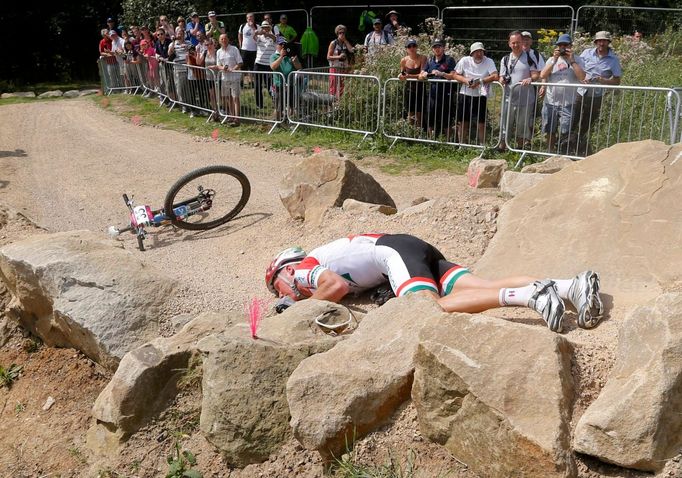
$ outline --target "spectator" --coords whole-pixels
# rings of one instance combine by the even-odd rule
[[[484,45],[480,42],[475,42],[470,47],[470,56],[465,56],[459,61],[450,77],[463,84],[458,95],[457,110],[457,122],[459,142],[463,144],[485,144],[485,137],[488,85],[499,78],[497,69],[493,60],[487,57]],[[472,134],[472,124],[475,120],[477,125],[475,138]]]
[[[201,31],[197,31],[196,35],[194,39],[197,43],[196,46],[197,52],[202,53],[206,51],[206,46],[207,38],[205,33]]]
[[[116,30],[109,30],[109,36],[111,40],[111,51],[116,59],[119,70],[118,75],[124,75],[124,66],[125,44],[124,40],[119,36]],[[119,81],[119,86],[123,86],[120,83]]]
[[[187,61],[189,45],[184,39],[185,31],[185,27],[177,26],[175,33],[175,40],[170,45],[168,51],[169,58],[174,62],[173,73],[178,101],[182,104],[182,112],[185,113],[189,112],[188,104],[191,98],[188,89],[188,76]]]
[[[254,68],[258,72],[271,72],[270,61],[271,57],[276,53],[276,37],[272,32],[271,24],[266,19],[261,23],[261,27],[256,33],[257,51]],[[261,109],[264,107],[263,98],[263,89],[269,92],[272,85],[272,74],[258,73],[255,79],[255,100],[257,108]]]
[[[156,53],[160,59],[168,59],[168,52],[171,42],[171,41],[167,36],[165,31],[161,28],[157,30],[157,40],[155,41],[155,45]]]
[[[108,19],[107,17],[107,25],[108,27],[107,31],[115,30],[119,36],[121,33],[116,25],[116,23],[113,17],[109,17]]]
[[[140,29],[141,37],[140,41],[142,40],[146,40],[149,45],[154,46],[155,42],[154,38],[150,32],[148,27],[143,25]]]
[[[220,38],[222,34],[225,34],[225,26],[222,21],[218,21],[215,11],[209,11],[208,14],[209,22],[205,26],[205,31],[206,35],[212,37],[216,41],[220,42],[221,46]]]
[[[219,110],[217,102],[216,91],[215,84],[216,86],[215,75],[220,68],[217,64],[217,50],[215,41],[210,37],[205,40],[206,51],[203,57],[204,61],[204,67],[215,72],[212,74],[207,74],[207,84],[209,95],[210,104],[213,111],[212,117],[214,121],[220,121]]]
[[[420,128],[422,127],[422,115],[425,99],[424,91],[425,87],[424,83],[419,81],[407,81],[404,87],[403,98],[404,117],[408,120],[408,123]],[[427,57],[418,53],[418,45],[416,39],[408,39],[405,45],[407,55],[402,58],[400,62],[400,67],[399,80],[404,81],[410,79],[415,80],[419,80],[421,72],[426,68]]]
[[[108,32],[110,31],[105,28],[101,30],[102,38],[99,43],[99,47],[100,59],[104,59],[104,66],[105,70],[103,72],[108,78],[106,84],[112,87],[119,86],[117,79],[119,78],[118,69],[118,64],[117,59],[112,50],[112,42]]]
[[[180,16],[177,18],[177,22],[176,33],[178,28],[182,28],[182,32],[181,34],[184,41],[191,44],[191,38],[187,29],[186,21],[185,21],[184,17]],[[177,37],[177,32],[176,35]]]
[[[160,96],[160,103],[162,104],[165,99],[164,97],[167,96],[174,100],[175,94],[172,82],[173,76],[168,74],[166,62],[169,57],[169,49],[172,41],[167,36],[165,30],[162,28],[158,28],[156,35],[157,39],[155,42],[156,58],[161,62],[159,65],[159,86],[165,96]]]
[[[170,23],[166,15],[163,15],[159,17],[159,28],[162,28],[166,34],[166,36],[170,41],[174,40],[175,33],[175,29],[174,28]]]
[[[139,54],[130,40],[124,41],[124,54],[123,58],[124,76],[124,82],[126,87],[130,87],[125,92],[129,94],[134,93],[133,87],[140,87],[140,77],[138,68],[140,63]]]
[[[382,46],[393,44],[393,38],[391,34],[383,30],[381,19],[375,18],[373,22],[373,26],[374,30],[366,35],[364,42],[365,49],[368,55],[372,55]]]
[[[294,28],[288,25],[288,18],[286,14],[280,14],[280,23],[276,27],[275,34],[279,36],[283,36],[287,42],[291,42],[295,41],[297,37],[297,33]]]
[[[399,21],[399,14],[396,10],[391,10],[386,14],[387,22],[383,29],[383,30],[394,38],[397,36],[398,30],[400,28],[405,28],[406,26],[405,24]]]
[[[428,121],[427,130],[430,137],[434,138],[445,132],[447,141],[449,141],[451,130],[452,98],[451,99],[452,84],[448,82],[444,82],[432,81],[430,85],[428,103]],[[432,42],[433,56],[428,59],[424,68],[420,75],[420,79],[431,78],[437,80],[447,79],[448,75],[455,69],[456,63],[453,58],[445,54],[444,45],[443,40],[437,39]]]
[[[535,63],[539,72],[543,69],[545,65],[545,60],[542,54],[537,50],[532,48],[533,44],[533,39],[532,34],[528,31],[524,31],[521,33],[522,37],[522,48],[529,56]]]
[[[633,35],[632,34],[633,41],[638,42],[643,40],[643,35],[644,37],[643,31],[635,29],[637,30],[634,30]]]
[[[158,77],[158,61],[156,57],[156,51],[153,44],[146,39],[142,39],[140,42],[139,51],[145,60],[146,62],[148,84],[146,86],[150,89],[142,95],[145,97],[149,97],[152,90],[158,91],[159,82]]]
[[[500,70],[500,82],[505,88],[506,99],[504,103],[503,120],[505,122],[508,113],[510,118],[508,125],[510,130],[505,132],[505,137],[509,137],[510,131],[515,135],[517,148],[522,149],[528,145],[532,136],[532,120],[534,115],[535,101],[535,89],[530,85],[532,81],[537,81],[539,77],[537,65],[527,52],[522,51],[522,34],[518,31],[514,31],[509,34],[509,45],[511,52],[502,59]]]
[[[610,47],[611,39],[611,34],[605,30],[596,33],[594,41],[596,47],[583,51],[580,56],[584,61],[584,68],[586,76],[582,83],[605,85],[619,85],[621,81],[622,71],[619,59]],[[604,89],[600,88],[580,88],[578,92],[577,102],[574,110],[573,129],[577,136],[577,147],[576,154],[580,156],[590,155],[590,148],[588,136],[590,130],[599,118]]]
[[[221,46],[216,55],[216,64],[222,69],[221,80],[221,94],[222,104],[225,111],[223,115],[229,117],[227,121],[232,126],[239,126],[240,104],[240,74],[233,72],[241,69],[243,65],[243,61],[239,51],[236,47],[230,44],[228,35],[224,33],[220,35],[219,40]]]
[[[353,46],[348,40],[346,36],[347,29],[345,25],[337,25],[335,28],[336,39],[330,42],[327,54],[327,58],[330,67],[329,74],[345,74],[349,72],[350,66],[351,56],[353,52]],[[344,88],[344,77],[329,76],[329,92],[332,96],[339,97],[343,94]]]
[[[549,86],[544,101],[542,111],[542,130],[547,135],[548,151],[563,154],[569,154],[568,147],[573,109],[576,99],[576,88],[572,86],[561,87]],[[585,79],[584,63],[583,59],[574,55],[572,48],[572,40],[569,34],[561,34],[558,39],[552,57],[546,63],[540,74],[541,78],[549,83],[555,83],[576,84]],[[559,131],[559,136],[557,144],[557,126]]]
[[[278,25],[274,25],[271,14],[269,13],[265,13],[263,18],[263,22],[264,21],[268,22],[271,26],[272,28],[272,32],[276,37],[279,36],[279,30],[277,26]]]
[[[276,91],[276,110],[275,119],[279,121],[283,118],[284,104],[284,87],[288,85],[287,92],[290,96],[293,92],[292,84],[289,80],[289,76],[291,72],[302,68],[301,64],[297,56],[290,59],[284,46],[288,41],[282,35],[277,38],[276,54],[272,54],[270,66],[272,70],[283,74],[284,78],[284,85],[282,79],[279,75],[275,75],[273,81]]]
[[[255,66],[255,60],[257,53],[257,45],[255,37],[258,27],[255,22],[255,17],[253,13],[246,13],[246,22],[239,27],[238,36],[239,45],[244,65],[244,69],[248,71],[253,71]],[[242,80],[242,86],[246,80],[246,79],[243,75]]]
[[[206,78],[206,74],[204,69],[206,52],[204,49],[200,49],[196,46],[189,44],[187,57],[188,73],[188,90],[189,94],[188,101],[190,104],[198,106],[205,110],[210,108],[208,89]],[[202,110],[197,110],[195,114],[194,110],[189,116],[192,117],[205,114]]]
[[[190,16],[190,20],[187,24],[186,28],[190,41],[191,45],[197,46],[200,42],[198,35],[200,33],[205,34],[205,30],[204,26],[200,21],[199,16],[197,12],[192,12]]]
[[[136,40],[138,45],[142,38],[141,34],[140,29],[138,26],[132,25],[130,27],[130,33],[132,37]]]

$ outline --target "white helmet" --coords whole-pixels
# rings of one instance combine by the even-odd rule
[[[277,295],[277,292],[273,284],[277,273],[288,264],[301,262],[306,256],[305,251],[300,247],[296,246],[287,249],[279,253],[271,262],[266,271],[265,281],[267,286],[270,291]]]

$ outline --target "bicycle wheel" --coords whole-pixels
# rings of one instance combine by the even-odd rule
[[[164,212],[175,226],[190,230],[205,230],[217,227],[227,222],[236,216],[245,206],[250,196],[250,184],[247,177],[237,169],[227,166],[206,166],[192,171],[179,179],[169,190],[164,201]]]

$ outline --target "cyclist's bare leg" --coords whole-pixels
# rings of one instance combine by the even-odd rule
[[[515,276],[492,280],[479,277],[472,274],[465,274],[456,281],[450,294],[438,299],[439,305],[447,312],[459,312],[474,313],[481,312],[500,306],[499,297],[500,289],[522,287],[532,284],[537,278],[529,276]]]

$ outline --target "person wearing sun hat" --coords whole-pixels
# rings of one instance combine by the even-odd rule
[[[583,83],[602,85],[617,85],[621,84],[622,70],[620,62],[610,45],[612,40],[611,35],[608,31],[600,31],[595,34],[594,41],[595,47],[584,51],[579,55],[584,61],[586,76]],[[589,132],[599,119],[603,95],[606,91],[602,88],[584,88],[579,90],[576,106],[574,110],[573,127],[574,132],[578,137],[577,155],[581,156],[590,155],[589,138]]]
[[[364,46],[368,55],[371,55],[383,46],[393,44],[393,36],[382,29],[382,20],[376,17],[373,22],[373,31],[367,34],[364,41]]]
[[[578,83],[585,79],[584,60],[580,57],[575,55],[572,49],[572,40],[570,35],[562,33],[556,41],[552,57],[548,59],[540,74],[541,79],[548,83],[563,83],[570,86],[551,86],[547,87],[542,109],[542,131],[547,135],[548,153],[569,154],[569,136],[574,105],[576,100],[576,89],[573,85]]]
[[[449,78],[462,83],[458,96],[456,116],[459,142],[465,144],[485,144],[485,127],[487,107],[487,96],[490,83],[498,80],[498,71],[493,60],[485,55],[485,48],[482,42],[475,42],[470,47],[470,56],[464,56],[457,64],[454,71],[450,73]],[[477,125],[476,129],[471,128],[473,123]]]
[[[399,21],[400,14],[395,10],[390,10],[385,17],[387,21],[385,26],[382,28],[385,32],[395,38],[397,34],[399,28],[407,26],[403,22]]]

